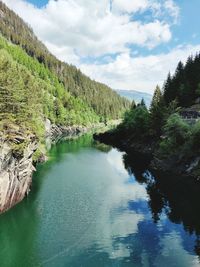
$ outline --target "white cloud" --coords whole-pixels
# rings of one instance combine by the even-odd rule
[[[174,22],[177,22],[178,21],[179,13],[180,12],[179,7],[172,1],[174,0],[167,0],[164,2],[164,6],[168,11],[174,19]]]
[[[147,9],[149,5],[149,1],[147,0],[134,1],[130,0],[113,0],[112,5],[113,3],[113,9],[116,11],[121,12],[125,12],[130,13],[139,11]]]
[[[112,0],[112,11],[110,11],[110,0],[95,0],[91,1],[87,0],[50,0],[46,6],[41,9],[37,8],[23,0],[4,0],[5,3],[22,17],[27,22],[31,25],[37,35],[48,47],[55,55],[64,60],[73,61],[74,55],[66,56],[65,51],[69,51],[80,56],[100,56],[107,53],[119,53],[127,51],[127,44],[132,44],[150,48],[154,47],[162,43],[168,42],[171,38],[170,25],[166,20],[156,19],[152,16],[152,21],[144,23],[140,21],[133,20],[133,15],[140,10],[150,9],[155,10],[155,0],[142,0],[138,1],[126,0]],[[168,6],[162,5],[162,11],[167,13],[172,4],[170,0]],[[64,52],[61,54],[60,46]]]
[[[143,57],[136,57],[136,51],[130,50],[130,46],[136,46],[143,47],[150,50],[160,44],[169,42],[172,37],[171,30],[171,26],[179,16],[179,9],[173,0],[142,0],[138,1],[128,0],[68,0],[49,0],[48,4],[40,9],[23,0],[3,0],[6,4],[22,17],[33,29],[36,34],[46,45],[50,51],[60,59],[69,63],[75,64],[91,77],[95,79],[106,83],[114,88],[131,89],[150,91],[154,88],[156,83],[162,83],[169,69],[173,69],[179,58],[179,53],[173,51],[167,55],[163,55]],[[89,55],[90,58],[103,57],[108,59],[106,64],[81,64],[83,58],[87,58]],[[136,12],[142,13],[148,11],[151,15],[151,19],[142,21],[134,19]],[[180,60],[184,57],[181,49],[177,49],[180,51]],[[113,61],[112,56],[118,54],[117,58]],[[190,48],[185,48],[185,52],[190,51]],[[169,22],[171,17],[173,22]]]
[[[138,1],[126,0],[113,0],[112,3],[113,11],[115,12],[124,13],[122,12],[129,13],[133,13],[138,12],[142,13],[144,11],[151,11],[153,14],[153,16],[162,19],[162,20],[168,18],[168,22],[169,21],[170,17],[175,24],[178,20],[179,15],[180,11],[179,7],[177,6],[173,0],[142,0]]]
[[[193,46],[189,45],[186,46],[179,46],[172,50],[166,54],[160,54],[156,55],[131,57],[128,52],[123,53],[117,56],[115,60],[107,64],[101,65],[81,65],[82,71],[93,78],[109,85],[116,89],[132,89],[140,91],[144,91],[152,93],[156,85],[158,84],[161,86],[166,78],[169,71],[173,73],[179,60],[185,62],[189,54],[196,54],[197,51],[200,51],[200,45]]]
[[[197,255],[193,255],[192,253],[188,253],[188,251],[184,248],[183,243],[184,245],[184,241],[182,238],[180,233],[174,231],[162,237],[159,244],[161,248],[160,252],[156,257],[155,261],[154,262],[154,266],[158,267],[161,266],[170,266],[169,262],[173,262],[174,267],[175,266],[185,266],[198,267],[199,265],[199,259]]]

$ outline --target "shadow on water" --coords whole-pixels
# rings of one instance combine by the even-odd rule
[[[134,174],[136,180],[140,183],[144,183],[146,186],[146,190],[149,197],[148,204],[151,211],[153,222],[158,225],[164,213],[171,222],[176,224],[183,225],[184,231],[186,231],[189,235],[194,237],[195,241],[195,245],[187,247],[187,240],[183,241],[183,245],[187,251],[188,248],[190,253],[194,253],[200,257],[200,182],[198,182],[194,179],[186,177],[180,176],[176,176],[169,173],[164,173],[152,171],[152,172],[147,171],[148,165],[148,160],[142,162],[140,158],[136,158],[135,155],[129,155],[125,154],[123,157],[124,165],[128,172]]]

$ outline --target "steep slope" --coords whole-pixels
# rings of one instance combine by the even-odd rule
[[[34,163],[43,156],[45,152],[44,145],[47,131],[52,136],[53,135],[72,133],[82,131],[101,121],[117,118],[123,113],[130,103],[118,95],[105,85],[95,82],[91,80],[74,67],[61,62],[48,52],[46,48],[36,37],[32,31],[15,13],[11,11],[0,1],[0,29],[1,33],[0,38],[0,212],[7,210],[23,199],[30,189],[34,167]]]
[[[55,58],[40,41],[36,37],[33,32],[23,20],[12,11],[6,7],[7,6],[0,1],[0,18],[1,16],[0,30],[3,36],[4,36],[13,43],[18,45],[22,47],[31,57],[37,58],[39,62],[44,64],[48,68],[58,77],[59,81],[63,83],[66,90],[72,93],[76,98],[77,96],[84,101],[96,112],[98,116],[110,119],[111,118],[118,118],[125,109],[129,106],[129,102],[125,99],[121,97],[107,86],[103,84],[93,81],[85,75],[79,70],[75,67],[62,62]]]
[[[72,129],[71,125],[90,125],[99,121],[99,118],[94,111],[81,100],[72,96],[66,91],[64,87],[52,73],[35,59],[27,55],[21,48],[9,43],[4,38],[0,37],[0,212],[6,210],[22,200],[29,191],[32,179],[32,173],[34,169],[33,162],[37,160],[43,152],[42,145],[44,142],[46,132],[45,130],[46,122],[55,123],[59,125],[59,129],[69,131]]]
[[[26,122],[26,116],[29,116],[27,120],[30,124],[33,116],[42,119],[40,120],[48,119],[53,123],[61,125],[86,125],[90,123],[98,122],[99,118],[91,108],[81,100],[72,96],[65,89],[62,83],[59,82],[57,77],[48,70],[45,66],[29,56],[19,47],[11,44],[2,37],[0,37],[0,88],[1,86],[0,95],[0,115],[2,120],[4,120],[8,117],[8,121],[14,118],[19,124],[19,119],[23,118]],[[37,130],[35,134],[37,135]]]

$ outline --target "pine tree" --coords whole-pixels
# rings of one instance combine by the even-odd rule
[[[160,87],[157,85],[155,90],[154,93],[150,107],[151,129],[152,127],[153,133],[154,135],[159,136],[160,136],[162,127],[164,123],[164,119],[165,115],[164,116],[165,110],[164,100]]]
[[[167,77],[167,79],[164,84],[163,88],[164,94],[164,99],[167,105],[168,103],[169,105],[170,100],[171,102],[170,87],[172,82],[172,78],[170,72]]]
[[[145,107],[146,107],[145,100],[144,102],[144,98],[142,98],[140,105],[140,106]]]

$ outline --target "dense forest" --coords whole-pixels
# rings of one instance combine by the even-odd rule
[[[91,127],[95,124],[101,122],[106,122],[111,119],[117,119],[121,117],[124,112],[130,106],[130,102],[120,96],[115,92],[105,85],[92,80],[83,74],[75,67],[57,60],[37,38],[27,24],[4,4],[0,0],[0,16],[1,20],[0,27],[0,98],[0,139],[2,138],[9,141],[16,153],[22,152],[27,145],[31,138],[37,139],[39,143],[38,156],[45,138],[45,124],[48,119],[51,123],[60,126],[87,126]]]
[[[179,106],[184,107],[191,106],[196,101],[199,96],[200,98],[200,55],[199,53],[195,55],[197,56],[189,56],[185,65],[180,61],[173,76],[171,76],[170,72],[169,74],[163,88],[164,97],[166,104],[168,104],[172,101],[176,99]]]
[[[37,135],[41,135],[44,130],[44,120],[48,119],[53,123],[61,125],[87,125],[93,123],[98,122],[99,118],[93,110],[79,98],[73,97],[70,93],[66,91],[62,83],[59,82],[57,77],[50,72],[45,66],[29,56],[19,47],[11,44],[2,37],[0,37],[0,89],[0,109],[1,127],[6,128],[11,128],[14,124],[21,125],[24,129],[28,129]]]
[[[94,110],[101,120],[119,118],[124,110],[129,107],[129,101],[121,97],[107,86],[92,80],[85,75],[78,69],[74,66],[65,63],[60,61],[50,53],[47,49],[37,38],[27,24],[4,4],[0,1],[0,18],[1,16],[0,30],[2,34],[6,39],[19,46],[30,56],[36,59],[57,77],[59,82],[61,82],[66,90],[71,93],[74,97],[78,97],[84,101],[88,106]]]
[[[143,100],[137,105],[133,102],[131,108],[125,113],[123,121],[114,132],[110,132],[108,136],[113,138],[116,144],[122,143],[129,147],[139,147],[140,150],[147,149],[153,153],[154,157],[158,158],[160,162],[165,161],[175,164],[179,164],[182,162],[188,162],[188,159],[192,160],[197,157],[200,151],[200,66],[200,53],[195,56],[191,56],[190,55],[184,66],[183,62],[179,62],[174,75],[169,74],[161,89],[158,85],[154,92],[153,98],[149,109],[148,110]],[[195,166],[196,175],[200,174],[199,167]]]

